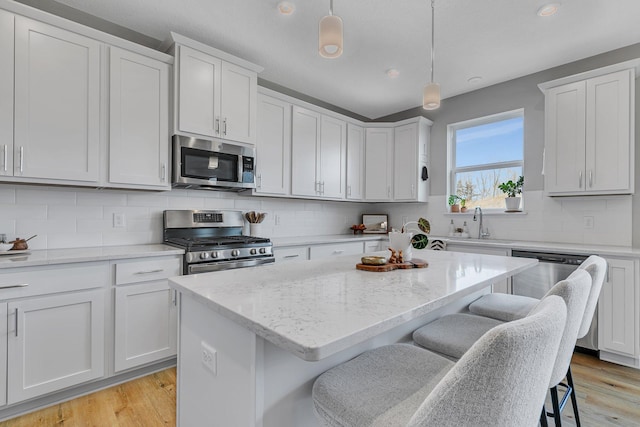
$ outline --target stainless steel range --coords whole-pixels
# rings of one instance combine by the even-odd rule
[[[271,239],[247,236],[242,234],[244,223],[242,212],[231,210],[166,210],[164,214],[164,243],[182,248],[186,251],[183,264],[183,274],[192,274],[246,267],[260,265],[274,262]]]

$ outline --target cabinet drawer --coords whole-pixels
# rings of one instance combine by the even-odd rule
[[[176,258],[157,258],[131,261],[120,261],[115,264],[115,284],[119,285],[156,280],[166,279],[170,277],[178,276],[181,274],[180,267],[180,259]]]
[[[109,286],[111,279],[107,262],[95,263],[64,264],[49,266],[30,267],[0,270],[0,299],[8,299],[86,289]]]
[[[285,262],[307,260],[309,259],[308,254],[308,246],[296,246],[297,247],[274,248],[274,255],[275,259],[277,263]]]
[[[312,246],[310,249],[310,259],[320,259],[334,256],[349,255],[362,254],[364,251],[363,242],[350,242],[348,243],[333,244]]]
[[[368,241],[364,242],[364,253],[370,253],[379,251],[384,250],[386,246],[388,246],[387,242],[379,241]]]

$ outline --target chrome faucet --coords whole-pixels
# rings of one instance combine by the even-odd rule
[[[475,207],[473,219],[473,221],[478,221],[478,217],[479,217],[478,238],[478,239],[482,239],[491,235],[490,234],[487,228],[487,230],[483,230],[483,216],[482,209],[479,207]]]

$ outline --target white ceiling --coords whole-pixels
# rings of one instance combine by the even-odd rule
[[[166,40],[169,31],[174,31],[265,67],[259,77],[373,119],[421,105],[421,90],[429,79],[430,31],[430,0],[334,0],[334,13],[344,21],[344,54],[336,59],[323,59],[317,53],[318,21],[328,13],[329,0],[289,0],[296,8],[291,16],[280,15],[277,10],[278,0],[57,0],[64,4],[160,40]],[[563,0],[559,13],[549,18],[537,17],[536,12],[546,0],[435,0],[435,80],[441,84],[443,98],[449,97],[618,48],[640,42],[640,0]],[[397,69],[401,75],[392,81],[384,72],[391,67]],[[481,75],[480,83],[469,83],[468,78]]]

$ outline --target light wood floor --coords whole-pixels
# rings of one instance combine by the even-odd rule
[[[45,426],[84,427],[175,426],[176,368],[172,368],[124,384],[107,389],[4,422],[0,422],[0,427],[34,427]],[[635,427],[640,426],[640,371],[600,361],[594,357],[576,353],[573,358],[572,369],[578,397],[582,426],[587,427],[622,426]],[[569,402],[563,413],[563,426],[574,426],[573,413]],[[554,422],[549,418],[551,427]]]

